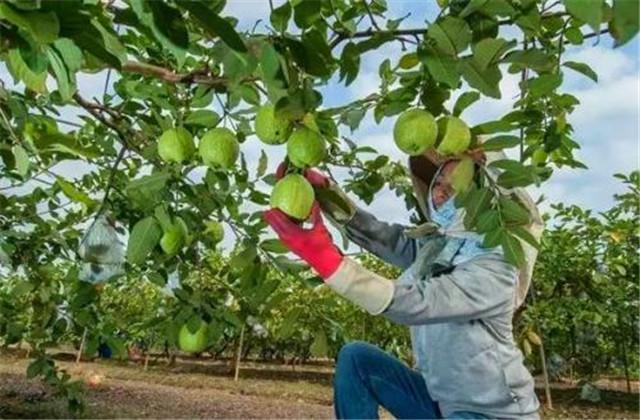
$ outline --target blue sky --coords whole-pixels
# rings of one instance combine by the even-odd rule
[[[583,61],[592,66],[601,79],[596,84],[579,74],[567,69],[563,89],[577,96],[582,103],[569,119],[575,130],[574,137],[583,147],[577,152],[578,158],[588,166],[589,170],[556,169],[551,180],[538,189],[529,189],[534,200],[542,194],[547,198],[539,207],[545,212],[551,203],[560,201],[600,211],[609,208],[613,204],[612,195],[623,190],[612,174],[619,172],[627,173],[638,168],[639,104],[639,44],[638,37],[622,48],[613,50],[611,37],[603,36],[597,45],[595,39],[588,40],[584,46],[568,50],[564,60]],[[378,64],[387,57],[395,64],[402,53],[399,43],[391,43],[363,56],[359,77],[351,86],[345,87],[333,79],[323,88],[324,106],[343,104],[376,91],[379,85]],[[518,75],[504,74],[501,86],[502,100],[484,99],[476,103],[462,115],[470,125],[497,118],[509,111],[518,92]],[[405,161],[406,157],[394,145],[391,134],[394,118],[385,119],[379,126],[368,113],[358,131],[348,136],[358,143],[371,146],[397,160]],[[438,11],[434,1],[408,0],[388,0],[390,8],[388,16],[394,19],[411,13],[401,26],[406,28],[424,25],[425,20],[432,21]],[[250,29],[259,18],[268,23],[269,6],[267,0],[229,0],[225,12],[238,18],[240,29]],[[362,205],[370,211],[391,222],[406,223],[410,215],[403,211],[404,206],[393,193],[384,190],[371,206]],[[81,93],[88,98],[101,96],[106,72],[89,75],[79,75],[78,81]],[[254,138],[250,138],[241,147],[251,165],[256,165],[260,152],[265,146]],[[85,171],[80,169],[77,162],[64,162],[55,169],[68,178],[78,177]],[[284,156],[284,146],[268,147],[271,170]],[[64,117],[73,120],[77,118],[78,110],[67,106],[63,113]],[[0,78],[11,87],[11,79],[4,66],[0,63]],[[464,89],[453,95],[452,102]],[[54,88],[53,82],[49,79],[49,87]]]

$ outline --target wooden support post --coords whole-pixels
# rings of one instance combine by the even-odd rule
[[[540,357],[543,371],[543,375],[545,387],[545,392],[547,403],[547,407],[549,410],[553,410],[552,398],[550,384],[547,367],[543,336],[541,328],[536,324],[537,333],[540,338],[541,342],[539,350],[540,352]],[[533,281],[530,286],[530,292],[533,305],[535,305],[536,301],[534,286]]]
[[[235,363],[235,366],[234,381],[238,381],[239,377],[239,373],[241,360],[242,351],[244,335],[245,326],[243,325],[241,329],[240,334]]]
[[[83,351],[87,333],[87,328],[85,327],[82,337],[79,349],[78,350],[75,363],[77,364],[80,362]]]

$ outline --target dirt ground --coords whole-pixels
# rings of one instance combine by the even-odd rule
[[[232,369],[227,363],[187,359],[179,359],[175,366],[169,367],[163,362],[150,364],[146,371],[140,364],[130,362],[104,361],[74,363],[61,356],[57,363],[75,377],[87,379],[93,375],[101,377],[100,385],[87,391],[85,417],[92,418],[328,418],[333,416],[331,383],[332,371],[331,366],[287,366],[253,363],[244,363],[239,382],[234,382]],[[21,357],[3,355],[0,359],[0,418],[65,418],[69,416],[64,400],[54,395],[37,380],[26,380],[25,371],[28,361]],[[603,418],[636,419],[640,417],[638,406],[638,382],[634,383],[634,394],[623,393],[624,382],[607,378],[601,385],[611,389],[603,391],[603,401],[597,404],[581,401],[578,389],[570,384],[553,384],[554,411],[544,409],[543,418]],[[537,389],[542,400],[543,390]]]

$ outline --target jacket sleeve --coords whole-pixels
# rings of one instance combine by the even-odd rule
[[[479,257],[459,265],[450,273],[431,278],[427,281],[413,281],[398,283],[382,277],[368,270],[349,258],[345,258],[335,273],[326,280],[327,284],[339,294],[355,303],[374,315],[382,315],[400,324],[413,325],[448,322],[459,322],[494,316],[511,309],[516,279],[516,269],[508,264],[499,256],[488,255]]]
[[[380,221],[373,215],[357,207],[340,188],[333,184],[328,188],[318,191],[316,195],[325,214],[332,223],[345,232],[346,236],[352,241],[387,262],[403,269],[409,267],[415,258],[417,250],[416,239],[408,237],[405,233],[405,227],[398,224],[391,224]]]
[[[389,263],[404,269],[408,268],[413,262],[416,256],[417,248],[416,240],[407,236],[404,231],[404,227],[398,224],[390,224],[385,222],[381,222],[369,213],[361,209],[357,208],[353,218],[344,226],[348,238],[385,261]]]

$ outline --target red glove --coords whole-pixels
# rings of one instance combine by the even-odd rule
[[[264,213],[265,220],[274,230],[282,241],[290,250],[308,263],[323,279],[327,279],[335,272],[342,261],[343,256],[339,250],[333,243],[331,236],[323,222],[318,202],[314,202],[310,218],[313,225],[310,229],[305,229],[297,224],[281,211],[277,209],[270,209]]]

